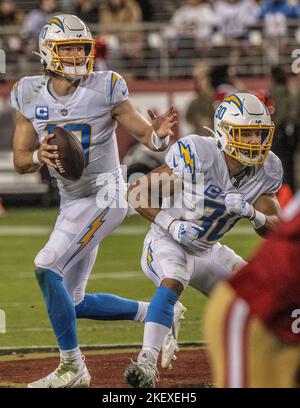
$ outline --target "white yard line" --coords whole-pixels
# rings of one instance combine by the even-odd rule
[[[0,226],[0,236],[43,236],[48,235],[52,232],[52,228],[40,226]],[[113,232],[113,235],[120,236],[134,236],[145,235],[148,230],[148,228],[144,226],[121,226]],[[252,228],[252,226],[238,226],[232,229],[227,235],[250,235],[254,233]]]
[[[122,279],[135,278],[146,278],[142,271],[122,271],[118,272],[110,272],[96,273],[92,273],[89,278],[89,281],[92,280],[115,279],[119,279],[118,280]]]
[[[105,272],[97,273],[92,273],[89,278],[89,280],[95,280],[112,279],[116,279],[121,280],[119,279],[138,278],[145,278],[145,277],[142,271],[123,271],[113,272],[103,271]],[[26,279],[35,279],[34,272],[32,271],[30,272],[17,272],[17,278]]]
[[[39,226],[3,226],[1,227],[0,228],[0,236],[34,236],[47,235],[51,232],[51,228],[47,227]]]

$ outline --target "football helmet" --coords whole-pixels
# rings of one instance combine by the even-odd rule
[[[90,31],[86,24],[76,16],[67,14],[60,14],[51,18],[41,30],[39,38],[39,55],[41,58],[41,62],[46,69],[51,71],[73,79],[80,77],[89,75],[93,71],[95,42],[93,39]],[[68,45],[77,46],[84,46],[85,56],[67,56],[61,57],[59,54],[59,47]]]
[[[218,142],[220,148],[227,154],[245,165],[255,165],[262,164],[266,159],[272,144],[275,127],[267,108],[258,97],[249,93],[235,93],[224,98],[220,105],[217,108],[214,117],[214,135]]]

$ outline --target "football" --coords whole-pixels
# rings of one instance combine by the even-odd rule
[[[79,180],[82,176],[85,164],[84,158],[84,154],[83,149],[81,144],[74,134],[68,131],[61,127],[56,126],[53,131],[54,137],[50,139],[48,143],[53,145],[57,145],[58,149],[59,158],[54,161],[57,166],[56,170],[60,175],[68,180],[75,181]]]

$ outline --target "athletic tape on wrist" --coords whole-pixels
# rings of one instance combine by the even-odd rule
[[[41,166],[43,163],[39,160],[38,155],[38,149],[34,151],[32,155],[32,158],[33,164]]]
[[[159,138],[159,137],[153,129],[151,136],[151,140],[152,144],[155,148],[157,150],[161,149],[163,147],[167,147],[169,143],[170,139],[169,135],[163,138]]]
[[[261,212],[254,209],[254,218],[251,220],[250,221],[251,223],[254,227],[256,229],[260,228],[265,225],[266,221],[266,215]]]

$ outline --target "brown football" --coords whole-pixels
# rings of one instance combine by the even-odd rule
[[[72,181],[76,181],[80,179],[83,173],[84,168],[85,164],[84,159],[84,153],[82,145],[73,133],[65,130],[64,128],[56,126],[53,131],[54,137],[50,139],[48,143],[53,145],[57,145],[58,149],[59,158],[55,160],[57,166],[56,171],[62,176],[67,179]]]

